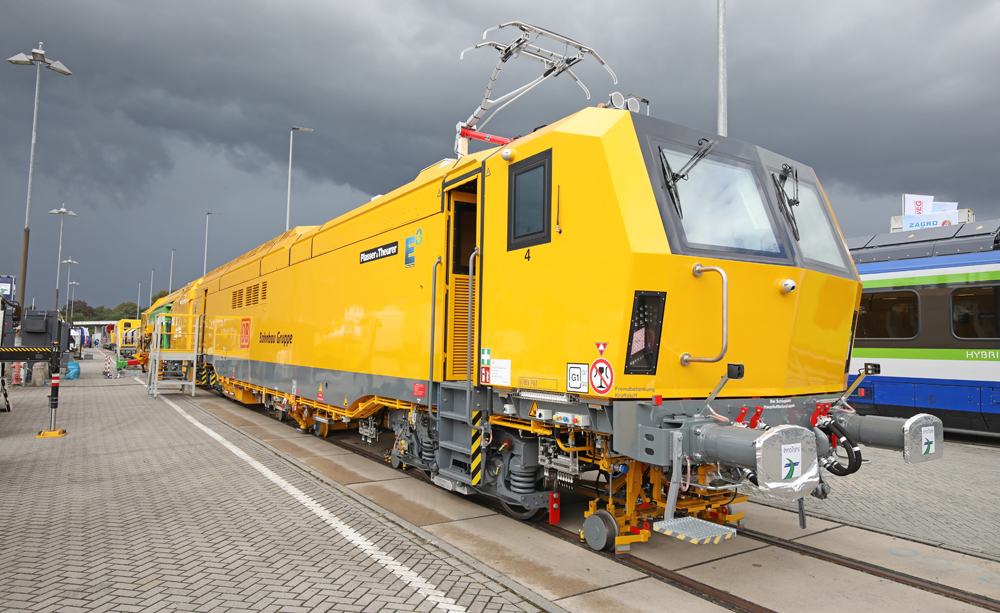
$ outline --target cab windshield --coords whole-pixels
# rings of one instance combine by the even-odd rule
[[[846,263],[840,247],[840,238],[825,211],[826,207],[825,199],[820,195],[816,186],[806,181],[798,179],[798,205],[793,208],[799,234],[799,245],[804,257],[839,269],[846,269]],[[791,193],[792,187],[791,180],[782,175],[779,180],[786,192]]]
[[[762,195],[761,183],[751,164],[710,155],[705,158],[684,177],[680,177],[676,182],[679,209],[683,240],[691,247],[781,257],[785,256],[784,248],[778,239]],[[693,152],[672,150],[662,146],[660,150],[672,169],[681,169],[692,156]]]

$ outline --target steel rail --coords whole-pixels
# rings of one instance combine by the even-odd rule
[[[1000,612],[1000,602],[989,598],[889,569],[804,545],[744,528],[738,528],[738,534],[770,545],[812,557],[899,583],[981,607],[990,610]]]
[[[631,556],[624,558],[618,558],[611,552],[595,552],[604,557],[626,566],[630,566],[660,580],[673,585],[687,592],[724,606],[734,611],[749,613],[775,613],[773,610],[680,574],[669,570],[642,559]],[[546,522],[524,522],[532,525],[537,529],[576,544],[582,548],[593,551],[580,542],[579,535],[560,527],[551,525]]]

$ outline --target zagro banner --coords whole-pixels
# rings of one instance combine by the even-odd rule
[[[944,211],[936,213],[928,213],[916,215],[904,215],[902,219],[903,231],[940,227],[956,224],[958,223],[958,211]]]

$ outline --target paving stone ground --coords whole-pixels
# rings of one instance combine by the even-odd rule
[[[997,527],[996,511],[1000,502],[1000,445],[993,440],[979,446],[945,440],[942,460],[913,465],[903,462],[901,453],[862,446],[863,458],[873,460],[854,474],[841,478],[824,473],[833,489],[832,495],[824,501],[808,496],[805,503],[807,513],[814,516],[901,536],[955,550],[1000,560],[1000,531]],[[797,509],[796,504],[787,504],[757,496],[753,498],[757,502],[789,509]]]
[[[34,439],[34,433],[48,426],[47,389],[16,389],[11,395],[13,413],[0,413],[0,611],[432,611],[435,605],[344,538],[272,482],[161,401],[150,399],[131,377],[110,381],[101,378],[101,355],[85,362],[81,380],[63,383],[57,427],[70,431],[63,439]],[[237,434],[174,396],[169,397],[186,411],[310,497],[468,611],[538,611],[536,606],[461,560],[298,469],[251,440]]]

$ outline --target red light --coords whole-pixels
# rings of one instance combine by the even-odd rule
[[[662,405],[662,395],[655,395],[654,398],[654,406],[658,406]]]
[[[859,388],[859,396],[861,397],[865,397],[865,389],[863,388]]]

